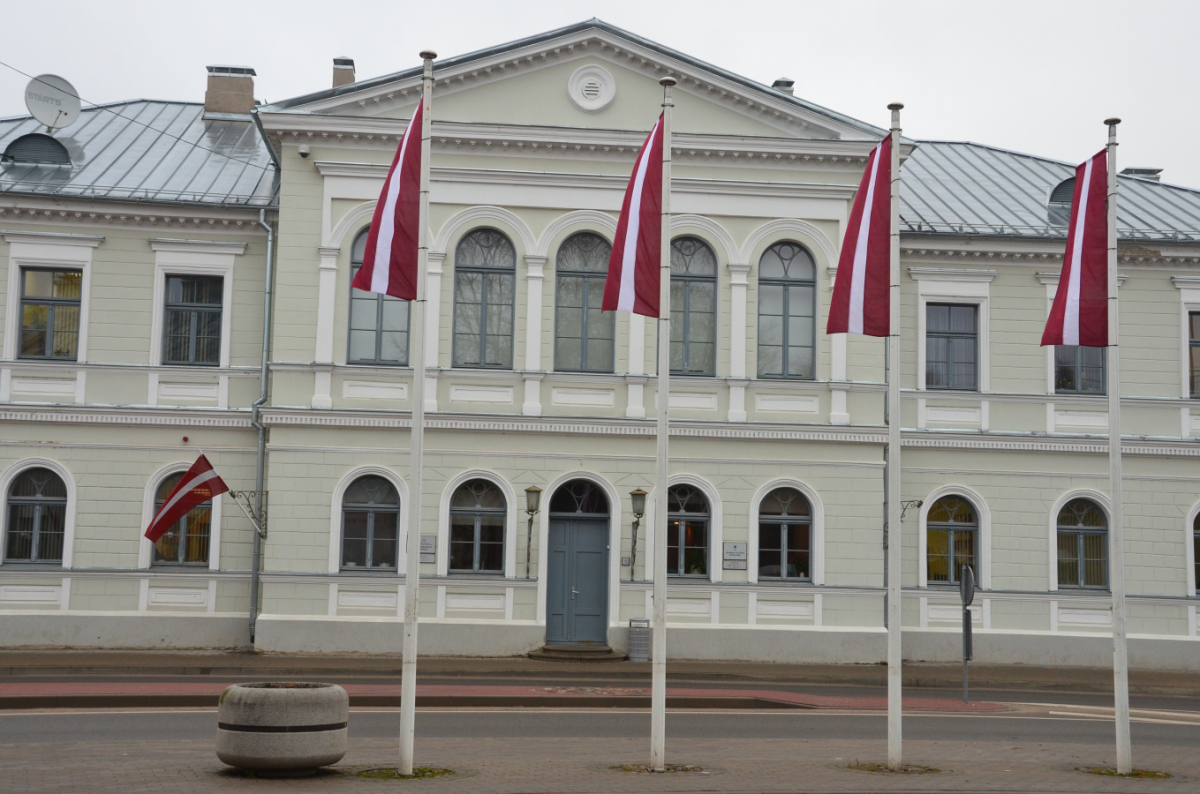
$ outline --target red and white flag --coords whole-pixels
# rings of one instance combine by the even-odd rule
[[[153,518],[145,533],[145,537],[152,542],[156,542],[185,515],[197,506],[229,490],[205,456],[201,454],[167,498],[162,507]]]
[[[403,136],[385,182],[369,229],[363,263],[350,286],[361,290],[389,295],[409,301],[416,299],[420,192],[421,150],[421,133],[424,107],[422,98]]]
[[[623,311],[658,318],[660,310],[660,276],[662,233],[662,214],[663,120],[661,115],[637,157],[624,199],[611,255],[602,306],[602,311]]]
[[[1077,167],[1071,215],[1069,223],[1066,250],[1057,290],[1040,345],[1079,345],[1093,347],[1108,346],[1107,199],[1107,153],[1102,151]]]
[[[891,153],[891,135],[888,135],[871,153],[853,205],[842,247],[827,325],[827,334],[852,333],[881,337],[889,335]]]

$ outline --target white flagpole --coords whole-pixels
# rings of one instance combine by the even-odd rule
[[[886,554],[887,582],[887,681],[888,767],[894,771],[902,767],[902,758],[901,548],[901,415],[899,367],[900,359],[900,291],[899,235],[900,147],[900,103],[888,104],[891,113],[890,273],[888,359],[888,429]]]
[[[1118,184],[1116,162],[1116,128],[1121,119],[1112,118],[1105,120],[1109,133],[1107,148],[1107,232],[1108,328],[1109,335],[1107,353],[1109,405],[1109,443],[1111,526],[1109,534],[1110,564],[1110,583],[1113,601],[1113,616],[1114,688],[1117,768],[1118,774],[1126,775],[1132,772],[1129,704],[1124,563],[1120,391],[1117,209]]]
[[[656,498],[653,539],[655,551],[653,581],[651,769],[665,771],[666,624],[668,475],[670,336],[670,211],[672,87],[677,81],[669,76],[659,80],[664,89],[663,113],[662,216],[660,264],[660,316],[658,321],[657,374],[657,423]]]
[[[428,246],[428,224],[430,188],[431,104],[434,51],[422,51],[419,56],[423,59],[423,113],[421,137],[420,187],[416,300],[411,303],[409,344],[410,358],[413,373],[410,447],[410,488],[406,543],[406,552],[400,743],[399,774],[412,775],[414,753],[419,581],[420,571],[420,531],[422,514],[424,425],[426,278]]]

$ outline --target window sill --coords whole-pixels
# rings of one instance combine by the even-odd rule
[[[338,573],[359,576],[370,576],[379,578],[398,577],[399,571],[395,568],[376,568],[356,567],[340,568]]]
[[[195,574],[208,574],[211,570],[208,563],[171,563],[155,562],[151,563],[150,570],[162,572],[173,572]]]
[[[63,568],[61,560],[57,561],[34,561],[12,560],[4,560],[0,567],[9,570],[31,570],[44,571],[48,569],[55,569],[68,570]]]
[[[488,580],[492,580],[503,581],[509,578],[501,572],[483,572],[461,571],[448,571],[446,577],[451,579]]]

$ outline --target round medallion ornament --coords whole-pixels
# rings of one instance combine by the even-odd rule
[[[610,72],[598,65],[585,65],[576,70],[568,80],[568,93],[573,102],[581,109],[588,112],[598,112],[608,106],[615,96],[615,81]]]

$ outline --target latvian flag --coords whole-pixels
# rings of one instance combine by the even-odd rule
[[[610,260],[601,311],[622,311],[653,317],[660,317],[660,278],[662,234],[662,214],[663,119],[661,115],[638,155],[624,198]]]
[[[168,496],[162,507],[153,518],[144,536],[152,542],[156,542],[185,515],[194,508],[229,490],[229,489],[202,453],[185,474],[173,491]]]
[[[422,98],[404,134],[388,174],[369,229],[363,264],[354,278],[351,287],[365,291],[384,294],[411,301],[416,299],[420,192],[421,148],[421,132],[424,107]]]
[[[880,337],[889,336],[890,232],[891,161],[891,138],[890,134],[872,151],[861,183],[857,192],[843,242],[827,326],[827,334],[852,333]]]
[[[1108,242],[1106,193],[1107,189],[1107,156],[1104,150],[1077,167],[1072,207],[1062,270],[1054,300],[1040,345],[1079,345],[1093,347],[1108,346],[1108,293],[1107,250]]]

